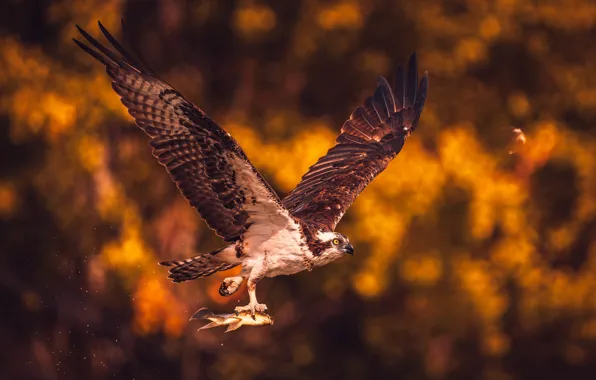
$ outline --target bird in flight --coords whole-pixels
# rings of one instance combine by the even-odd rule
[[[400,152],[407,138],[416,128],[427,96],[428,76],[426,72],[419,82],[415,53],[411,57],[406,70],[399,66],[392,88],[385,78],[379,77],[375,92],[355,109],[342,127],[333,147],[311,167],[294,190],[281,199],[252,164],[234,138],[176,90],[130,53],[99,23],[100,30],[113,47],[107,48],[78,26],[76,26],[89,45],[74,39],[75,43],[105,66],[113,88],[140,128],[149,136],[153,154],[165,168],[183,195],[216,234],[227,243],[223,248],[182,260],[164,261],[159,264],[169,267],[169,277],[175,282],[184,282],[241,266],[239,275],[225,278],[218,292],[223,296],[233,295],[246,280],[249,297],[249,305],[236,307],[237,312],[261,313],[267,311],[266,305],[257,302],[256,285],[262,278],[293,274],[325,265],[347,255],[353,255],[354,249],[347,236],[335,231],[336,225],[359,194]]]

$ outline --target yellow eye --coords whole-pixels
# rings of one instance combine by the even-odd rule
[[[338,245],[340,242],[340,240],[336,238],[335,240],[334,238],[332,243],[335,245]]]

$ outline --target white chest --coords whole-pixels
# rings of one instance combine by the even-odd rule
[[[310,253],[307,246],[303,240],[303,236],[297,228],[281,229],[264,241],[260,241],[258,245],[252,245],[256,240],[247,239],[244,243],[248,243],[249,251],[246,265],[257,264],[263,268],[264,276],[269,277],[274,277],[280,275],[290,275],[308,269]]]

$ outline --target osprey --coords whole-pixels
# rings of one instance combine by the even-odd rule
[[[235,293],[243,282],[247,281],[249,304],[235,308],[237,312],[266,312],[266,305],[257,302],[256,283],[265,277],[288,275],[322,266],[354,252],[354,248],[347,237],[333,230],[358,195],[392,160],[401,151],[406,139],[416,128],[427,96],[428,76],[426,72],[419,83],[415,53],[411,56],[406,72],[399,66],[392,88],[384,77],[379,77],[375,92],[353,111],[348,120],[344,123],[333,147],[311,167],[294,190],[282,200],[250,162],[240,146],[233,137],[208,117],[205,113],[133,56],[99,23],[99,28],[116,51],[108,49],[78,26],[79,31],[92,47],[73,39],[84,50],[104,65],[112,81],[112,86],[140,128],[149,136],[153,154],[166,169],[183,195],[207,223],[228,244],[220,249],[183,260],[164,261],[159,264],[169,267],[169,277],[175,282],[183,282],[241,266],[240,275],[223,279],[219,292],[223,297]]]

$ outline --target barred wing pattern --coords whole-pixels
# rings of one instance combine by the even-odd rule
[[[75,39],[76,44],[106,66],[106,71],[112,80],[112,86],[140,128],[149,136],[153,154],[166,169],[184,196],[214,231],[227,241],[236,241],[255,220],[275,224],[275,217],[285,219],[290,217],[276,194],[252,165],[237,142],[202,111],[136,59],[99,23],[100,30],[119,54],[105,47],[78,26],[78,30],[94,49]],[[283,220],[279,220],[279,225],[285,225]]]
[[[416,57],[414,53],[410,58],[406,79],[403,69],[399,67],[396,75],[394,87],[396,94],[384,77],[379,78],[376,90],[363,104],[355,109],[348,120],[344,124],[333,148],[314,165],[309,170],[298,185],[283,201],[283,205],[296,217],[323,230],[333,231],[343,215],[359,194],[373,179],[387,167],[390,162],[401,150],[407,137],[415,130],[422,111],[427,94],[428,76],[426,72],[419,84]]]

